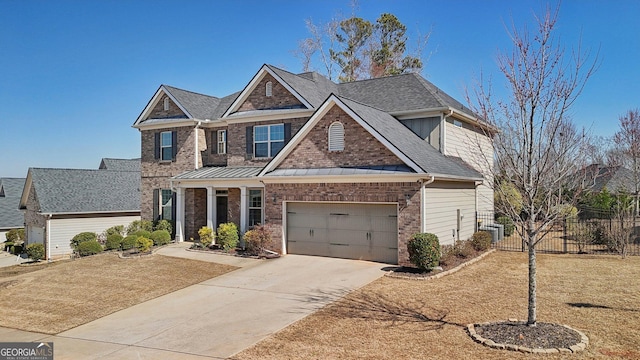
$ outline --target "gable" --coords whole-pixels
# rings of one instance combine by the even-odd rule
[[[280,163],[277,169],[327,168],[350,167],[364,167],[394,165],[404,165],[403,161],[394,154],[341,108],[335,105],[323,115],[306,135]],[[344,151],[328,151],[328,139],[329,127],[335,122],[340,122],[344,128]]]
[[[158,100],[151,110],[146,119],[164,119],[189,118],[172,99],[168,95],[163,93]],[[168,103],[168,108],[169,109],[165,110],[165,101],[169,102]]]
[[[302,109],[306,108],[302,102],[295,97],[285,86],[275,79],[272,75],[267,73],[257,84],[253,90],[249,93],[244,101],[239,107],[237,111],[241,112],[245,111],[260,110],[287,109]],[[271,96],[267,96],[266,91],[267,83],[271,82]]]

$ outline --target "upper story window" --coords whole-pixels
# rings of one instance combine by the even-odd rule
[[[160,160],[165,161],[169,161],[173,160],[173,137],[171,131],[160,132]]]
[[[218,130],[217,133],[217,153],[220,154],[226,154],[227,142],[227,131],[225,130]]]
[[[462,127],[462,122],[458,120],[453,119],[455,120],[453,120],[453,125],[458,127]]]
[[[254,132],[253,136],[254,142],[254,158],[265,158],[274,156],[284,147],[285,133],[285,129],[284,124],[276,124],[272,125],[253,126]]]
[[[272,89],[273,85],[271,81],[270,81],[266,83],[265,90],[265,94],[267,97],[271,97],[272,95]]]
[[[328,133],[328,151],[344,151],[344,127],[342,123],[338,122],[335,122],[330,125]]]
[[[165,96],[164,100],[163,101],[163,107],[164,111],[168,111],[170,107],[170,102],[169,98]]]

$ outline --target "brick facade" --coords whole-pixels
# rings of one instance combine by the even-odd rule
[[[242,104],[237,111],[246,111],[264,109],[277,109],[303,107],[303,104],[290,92],[280,83],[269,74],[266,74],[262,80],[258,84],[253,91]],[[266,96],[265,91],[267,82],[272,82],[272,96]]]
[[[185,210],[184,235],[186,240],[199,238],[198,231],[201,228],[207,225],[207,190],[202,188],[192,188],[190,189],[185,189]]]
[[[28,228],[31,227],[46,228],[46,217],[38,213],[40,209],[38,205],[37,195],[35,189],[33,185],[31,185],[26,205],[26,210],[24,214],[25,230],[25,242],[29,245],[29,233]],[[44,235],[46,239],[46,231]]]
[[[397,165],[404,163],[397,157],[384,145],[376,139],[338,106],[334,106],[321,118],[307,135],[291,152],[277,168],[322,168],[385,165]],[[345,151],[328,151],[328,130],[330,125],[335,122],[340,122],[344,127],[344,135]]]
[[[151,111],[149,117],[153,119],[178,118],[187,118],[186,114],[166,95],[163,95],[161,98]],[[168,110],[164,110],[164,105],[165,97],[169,102],[169,106]]]
[[[416,182],[401,183],[328,183],[306,184],[267,184],[265,188],[265,199],[271,199],[275,196],[276,200],[275,205],[272,200],[265,201],[265,223],[270,225],[273,232],[273,251],[281,251],[282,236],[283,232],[282,205],[284,201],[295,201],[316,202],[320,201],[337,202],[382,203],[397,203],[399,207],[398,220],[398,259],[400,265],[409,265],[407,244],[412,234],[420,232],[420,184]],[[407,205],[406,196],[411,198]]]

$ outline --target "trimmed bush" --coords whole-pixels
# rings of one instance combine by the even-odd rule
[[[103,251],[103,248],[101,244],[96,240],[89,240],[91,241],[86,241],[79,243],[77,250],[80,256],[85,256],[94,255],[99,253]]]
[[[16,244],[10,247],[10,253],[14,255],[18,255],[23,253],[24,247],[23,243],[19,244]]]
[[[107,239],[110,235],[114,235],[116,234],[122,236],[120,237],[124,236],[125,232],[124,231],[124,225],[115,225],[117,226],[113,226],[105,230],[104,233],[104,234]]]
[[[439,239],[435,234],[429,233],[417,233],[412,236],[407,245],[407,248],[409,255],[410,262],[420,269],[425,270],[431,269],[439,265],[440,251]]]
[[[37,243],[33,243],[35,244],[30,244],[26,246],[26,252],[29,258],[35,261],[39,261],[43,259],[45,255],[45,249],[43,244]]]
[[[153,231],[153,224],[151,221],[147,220],[136,220],[132,222],[127,226],[126,231],[127,235],[130,235],[136,233],[137,231],[144,230],[149,232]]]
[[[117,250],[121,248],[121,245],[123,240],[123,236],[117,233],[109,235],[108,234],[105,245],[107,250]]]
[[[80,243],[91,241],[96,241],[97,243],[97,234],[93,232],[81,232],[73,237],[71,241],[71,246],[74,250],[78,250],[78,247]]]
[[[490,233],[485,231],[478,231],[473,234],[471,240],[470,239],[471,244],[475,250],[479,251],[483,251],[488,250],[491,246],[491,242],[492,238]]]
[[[515,228],[513,221],[510,217],[506,216],[501,216],[495,221],[499,224],[503,225],[504,227],[504,236],[507,237],[511,236],[514,232]]]
[[[131,234],[128,235],[134,235],[140,237],[150,238],[151,236],[151,231],[143,230],[139,230]]]
[[[139,236],[133,235],[127,235],[122,241],[121,246],[122,250],[128,250],[132,249],[136,247],[136,241],[138,237]]]
[[[230,223],[224,223],[219,225],[218,230],[218,235],[217,237],[219,245],[224,249],[222,250],[228,251],[237,247],[238,241],[239,239],[237,227],[234,223],[228,222]]]
[[[198,232],[200,244],[204,247],[208,247],[212,244],[215,237],[214,232],[213,234],[213,229],[206,227],[206,226],[201,228]]]
[[[19,242],[24,241],[25,237],[25,234],[24,229],[10,229],[5,235],[7,243],[8,242],[15,243]]]
[[[154,228],[154,230],[166,230],[170,235],[172,231],[172,224],[168,220],[162,219],[157,222]]]
[[[136,240],[136,248],[137,248],[139,252],[148,252],[151,248],[153,245],[153,241],[150,239],[145,237],[139,236]]]
[[[160,246],[168,244],[171,242],[171,236],[168,230],[160,229],[162,230],[156,230],[150,234],[150,238],[155,246]]]
[[[243,239],[245,243],[245,248],[248,253],[254,255],[259,255],[271,242],[271,233],[270,229],[266,226],[262,225],[256,225],[253,229],[248,231],[244,234]]]

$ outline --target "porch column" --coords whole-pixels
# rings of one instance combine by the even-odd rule
[[[216,219],[216,191],[214,187],[207,187],[207,226],[215,231]]]
[[[247,186],[241,186],[240,189],[241,193],[240,198],[240,233],[243,234],[247,231],[248,210],[248,201]]]
[[[180,187],[176,189],[176,233],[176,242],[184,242],[184,221],[185,213],[184,209],[185,193],[185,189]]]

